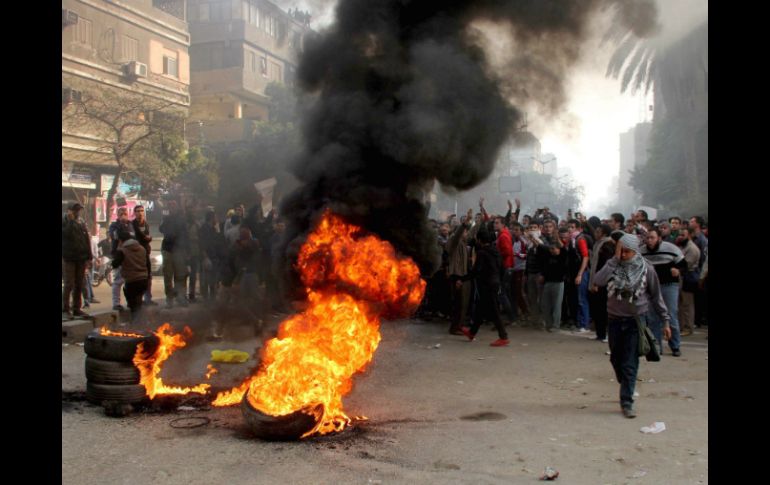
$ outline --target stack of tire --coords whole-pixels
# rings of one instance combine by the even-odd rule
[[[159,340],[157,336],[149,332],[130,331],[138,336],[125,336],[101,335],[97,329],[87,335],[84,344],[84,349],[87,356],[85,362],[85,372],[87,380],[86,393],[87,400],[95,404],[107,406],[136,404],[144,400],[146,396],[146,391],[144,386],[140,384],[140,373],[133,363],[137,347],[140,343],[144,344],[143,353],[149,357],[155,352],[159,344]]]

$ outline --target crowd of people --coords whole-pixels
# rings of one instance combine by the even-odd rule
[[[605,219],[569,212],[561,219],[546,207],[520,217],[520,202],[517,198],[504,215],[488,213],[481,198],[477,214],[470,208],[463,217],[450,216],[446,221],[433,221],[442,256],[440,269],[430,277],[418,316],[428,319],[443,318],[449,320],[449,332],[474,340],[483,322],[493,323],[499,337],[490,344],[498,348],[509,344],[507,326],[531,326],[550,332],[561,329],[596,333],[596,339],[609,344],[612,364],[621,387],[621,405],[626,416],[633,417],[633,392],[638,364],[636,327],[641,323],[652,330],[662,355],[664,336],[673,357],[681,356],[681,339],[708,322],[708,229],[702,216],[654,221],[641,209],[627,219],[618,212]],[[172,200],[161,224],[165,305],[170,308],[201,300],[216,309],[237,308],[245,320],[262,323],[268,311],[288,312],[280,252],[285,226],[271,210],[265,218],[259,203],[247,211],[241,203],[228,211],[223,222],[211,207],[199,218],[191,207],[184,210]],[[121,310],[120,291],[122,289],[134,323],[143,319],[142,305],[152,305],[151,236],[143,207],[120,207],[104,241],[90,235],[80,216],[83,206],[71,205],[61,227],[64,283],[63,310],[69,318],[88,316],[81,307],[95,301],[89,283],[96,254],[110,252],[114,269],[112,289],[113,309]],[[222,325],[214,326],[213,338],[221,338]]]
[[[516,199],[516,210],[509,200],[506,215],[488,213],[481,198],[476,215],[471,208],[459,221],[453,214],[445,221],[433,221],[437,231],[437,243],[442,252],[442,267],[430,278],[419,314],[425,318],[446,318],[449,322],[449,332],[474,340],[482,323],[491,321],[499,336],[489,345],[499,347],[509,345],[506,326],[531,326],[550,332],[566,328],[580,333],[595,331],[597,340],[609,343],[611,360],[620,388],[620,404],[625,417],[634,417],[633,396],[638,366],[639,328],[646,326],[652,330],[662,355],[664,337],[673,357],[681,357],[681,338],[692,334],[695,327],[708,325],[707,299],[708,291],[708,229],[702,216],[694,216],[687,220],[677,217],[659,221],[650,220],[644,210],[635,211],[627,220],[621,213],[613,213],[606,220],[570,212],[562,220],[545,207],[520,218],[520,201]]]
[[[286,311],[278,246],[285,227],[272,210],[265,218],[259,203],[247,211],[241,203],[227,211],[225,220],[221,222],[212,207],[202,211],[202,218],[196,217],[196,211],[189,207],[183,210],[174,200],[167,205],[168,213],[160,224],[165,303],[168,308],[183,307],[198,301],[207,302],[220,308],[233,304],[255,321],[262,321],[269,310]],[[90,282],[95,264],[100,254],[110,255],[113,269],[112,296],[113,310],[126,310],[121,303],[121,289],[134,324],[144,319],[142,306],[157,305],[153,298],[151,252],[152,237],[143,206],[135,206],[131,214],[126,206],[117,208],[117,219],[109,225],[106,238],[100,241],[97,235],[91,237],[81,216],[83,207],[74,203],[67,212],[62,225],[62,248],[64,267],[63,318],[89,317],[83,308],[95,302]]]

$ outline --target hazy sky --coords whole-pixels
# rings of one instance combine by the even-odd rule
[[[576,65],[568,84],[568,102],[563,114],[557,119],[538,119],[534,113],[529,119],[529,128],[541,141],[542,153],[553,153],[558,159],[559,167],[569,167],[576,181],[585,187],[585,197],[582,209],[590,213],[601,210],[603,205],[617,193],[613,178],[619,175],[619,135],[640,122],[653,120],[648,107],[653,104],[653,87],[647,95],[643,92],[620,94],[620,80],[604,77],[614,45],[600,45],[599,36],[606,24],[597,18],[596,29],[597,35],[584,46],[582,60]],[[708,0],[657,0],[662,30],[658,37],[660,43],[673,42],[708,17]],[[312,26],[318,30],[333,22],[335,0],[273,0],[284,8],[298,7],[309,10],[313,16]]]

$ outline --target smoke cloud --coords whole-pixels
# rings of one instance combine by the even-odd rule
[[[439,258],[434,231],[428,226],[426,197],[435,182],[449,189],[467,190],[487,179],[494,167],[500,148],[520,124],[521,111],[509,101],[532,102],[554,113],[565,104],[564,84],[569,69],[579,57],[581,43],[588,34],[589,18],[601,8],[615,8],[621,27],[642,37],[656,32],[656,7],[651,0],[449,0],[436,4],[405,0],[343,0],[337,5],[336,22],[315,39],[308,39],[298,71],[298,85],[309,96],[302,128],[305,147],[291,169],[303,185],[284,200],[281,209],[288,222],[289,258],[293,261],[305,235],[326,207],[394,244],[398,250],[414,259],[426,275],[436,269]],[[474,22],[493,22],[509,31],[515,50],[504,69],[491,69],[484,48],[484,39],[473,26]]]

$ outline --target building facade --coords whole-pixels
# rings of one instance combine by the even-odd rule
[[[62,207],[78,200],[100,222],[106,220],[100,200],[116,175],[121,175],[121,189],[130,193],[141,186],[141,174],[116,174],[117,166],[109,151],[110,135],[81,122],[73,122],[69,116],[79,101],[111,93],[114,97],[130,96],[164,108],[162,112],[181,118],[187,117],[190,105],[190,77],[189,56],[190,36],[186,21],[186,0],[62,0]]]
[[[620,142],[619,149],[620,165],[618,177],[618,202],[619,208],[625,215],[636,209],[641,201],[640,195],[634,191],[630,184],[631,173],[634,169],[645,165],[648,157],[649,140],[652,126],[648,121],[644,123],[639,123],[624,133],[620,133]]]
[[[271,2],[264,0],[188,0],[188,14],[192,44],[190,48],[191,62],[191,107],[187,127],[187,134],[191,144],[200,143],[216,144],[242,141],[250,138],[255,132],[255,121],[267,121],[269,117],[269,97],[265,91],[271,81],[293,86],[296,67],[309,29],[309,19],[304,15],[287,13]]]

